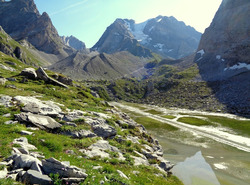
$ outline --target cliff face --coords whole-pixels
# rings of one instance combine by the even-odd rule
[[[123,51],[128,51],[131,53],[136,56],[145,57],[150,57],[152,56],[150,50],[143,47],[142,47],[132,34],[127,28],[126,23],[123,19],[117,19],[114,23],[109,26],[104,33],[97,43],[93,46],[93,50],[98,50],[96,51],[112,54],[116,52]]]
[[[86,48],[86,47],[85,43],[81,41],[75,37],[71,35],[72,36],[68,37],[62,36],[61,38],[64,44],[73,48],[79,51],[87,49]]]
[[[169,58],[181,58],[185,56],[189,55],[195,52],[198,46],[201,37],[201,33],[197,32],[194,28],[185,25],[183,22],[179,21],[173,17],[160,16],[150,19],[144,22],[137,24],[134,20],[122,19],[118,19],[110,26],[107,29],[101,38],[98,42],[93,48],[101,52],[113,53],[119,51],[128,51],[133,54],[139,56],[150,56],[148,51],[150,50],[164,57]]]
[[[40,15],[33,0],[14,0],[6,2],[1,0],[0,4],[0,24],[7,33],[14,39],[19,41],[25,39],[33,45],[39,50],[43,51],[50,54],[63,55],[67,55],[68,53],[72,53],[72,51],[64,45],[60,38],[47,13]]]
[[[250,23],[249,19],[250,15],[250,0],[223,0],[223,1],[212,22],[209,28],[207,28],[201,39],[198,50],[195,60],[198,64],[202,75],[205,80],[223,80],[241,73],[245,72],[249,72],[250,68],[250,59],[249,55],[250,51]]]

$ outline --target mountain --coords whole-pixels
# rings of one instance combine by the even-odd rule
[[[86,47],[85,43],[81,41],[75,37],[71,35],[72,36],[68,37],[62,36],[61,38],[64,44],[73,48],[79,51],[87,49],[86,48]]]
[[[203,79],[211,81],[218,80],[224,80],[237,75],[244,73],[249,73],[250,67],[250,59],[249,55],[250,51],[250,23],[249,19],[250,15],[250,1],[246,0],[223,0],[223,1],[212,22],[210,26],[206,30],[201,39],[198,50],[195,60],[199,66],[200,72],[202,75]]]
[[[156,53],[157,53],[166,58],[173,58],[177,59],[186,56],[195,52],[198,46],[201,35],[201,33],[197,32],[194,28],[185,25],[185,23],[177,20],[173,17],[160,16],[148,20],[142,23],[136,24],[134,20],[122,19],[118,19],[110,26],[107,29],[101,38],[93,48],[101,52],[113,53],[117,51],[127,50],[134,53],[135,45],[137,46],[136,49],[142,47],[149,49]]]
[[[73,53],[73,49],[69,47],[64,45],[56,29],[53,25],[47,13],[44,12],[42,15],[38,12],[37,8],[33,0],[14,0],[10,1],[0,1],[0,24],[7,33],[14,39],[18,41],[26,39],[30,43],[37,49],[47,54],[53,54],[59,56],[59,58],[65,57]]]
[[[48,67],[50,68],[48,69],[62,73],[69,76],[74,79],[80,80],[84,79],[85,80],[107,80],[121,78],[125,76],[132,76],[141,77],[145,72],[144,66],[147,60],[145,58],[144,60],[131,54],[131,53],[124,51],[122,52],[117,52],[113,54],[100,53],[96,52],[92,52],[88,54],[85,54],[81,52],[78,52]]]
[[[103,52],[111,54],[116,52],[123,51],[128,51],[134,55],[136,56],[145,57],[151,57],[152,55],[150,50],[145,48],[141,46],[137,40],[134,37],[128,28],[125,21],[121,19],[117,19],[114,23],[109,26],[104,33],[97,43],[93,46],[92,50],[95,50],[99,52]]]

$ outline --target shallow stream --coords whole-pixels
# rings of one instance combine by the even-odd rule
[[[220,129],[220,132],[214,132],[209,130],[212,128],[206,129],[206,127],[201,131],[195,127],[190,127],[187,125],[180,123],[180,128],[177,124],[179,130],[175,131],[170,131],[160,128],[147,129],[154,137],[158,139],[164,150],[164,158],[177,165],[172,170],[173,174],[182,180],[185,185],[250,185],[250,138],[238,136],[238,135],[231,132],[228,133],[226,129]],[[140,116],[153,118],[165,123],[166,124],[174,125],[178,118],[184,115],[187,116],[197,114],[214,114],[212,113],[206,113],[197,111],[193,112],[188,110],[178,109],[166,109],[154,106],[125,103],[117,103],[115,102],[112,104],[121,109],[133,118]],[[177,118],[171,120],[165,119],[161,119],[159,116],[160,113],[173,115]],[[225,114],[219,114],[217,115],[238,119],[245,119],[233,115]]]

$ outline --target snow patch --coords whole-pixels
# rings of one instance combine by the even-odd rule
[[[155,45],[153,45],[153,46],[161,51],[163,50],[163,48],[164,44],[159,43]]]
[[[138,24],[134,24],[134,29],[131,28],[131,24],[128,21],[124,20],[125,22],[125,24],[128,30],[132,33],[134,37],[137,41],[143,43],[141,44],[146,44],[150,42],[150,40],[152,40],[149,36],[144,33],[143,31],[145,27],[148,22],[148,21],[143,22]]]
[[[225,164],[226,163],[218,163],[213,165],[216,167],[214,168],[224,170],[228,168]]]
[[[156,21],[159,22],[163,19],[161,18]]]
[[[212,156],[206,156],[207,158],[214,159],[214,157]]]
[[[242,63],[237,63],[239,64],[235,64],[235,65],[224,69],[224,71],[231,70],[235,70],[245,68],[248,70],[250,70],[250,64]]]
[[[221,55],[217,55],[216,58],[218,60],[222,59],[221,58]]]
[[[201,58],[205,53],[205,51],[203,49],[199,51],[198,50],[197,54],[201,54]]]
[[[152,26],[149,30],[150,33],[155,27],[156,26]]]

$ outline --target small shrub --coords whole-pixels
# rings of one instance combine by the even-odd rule
[[[52,180],[54,185],[62,185],[62,179],[60,179],[60,175],[58,173],[56,174],[50,173],[50,175],[49,175]]]

